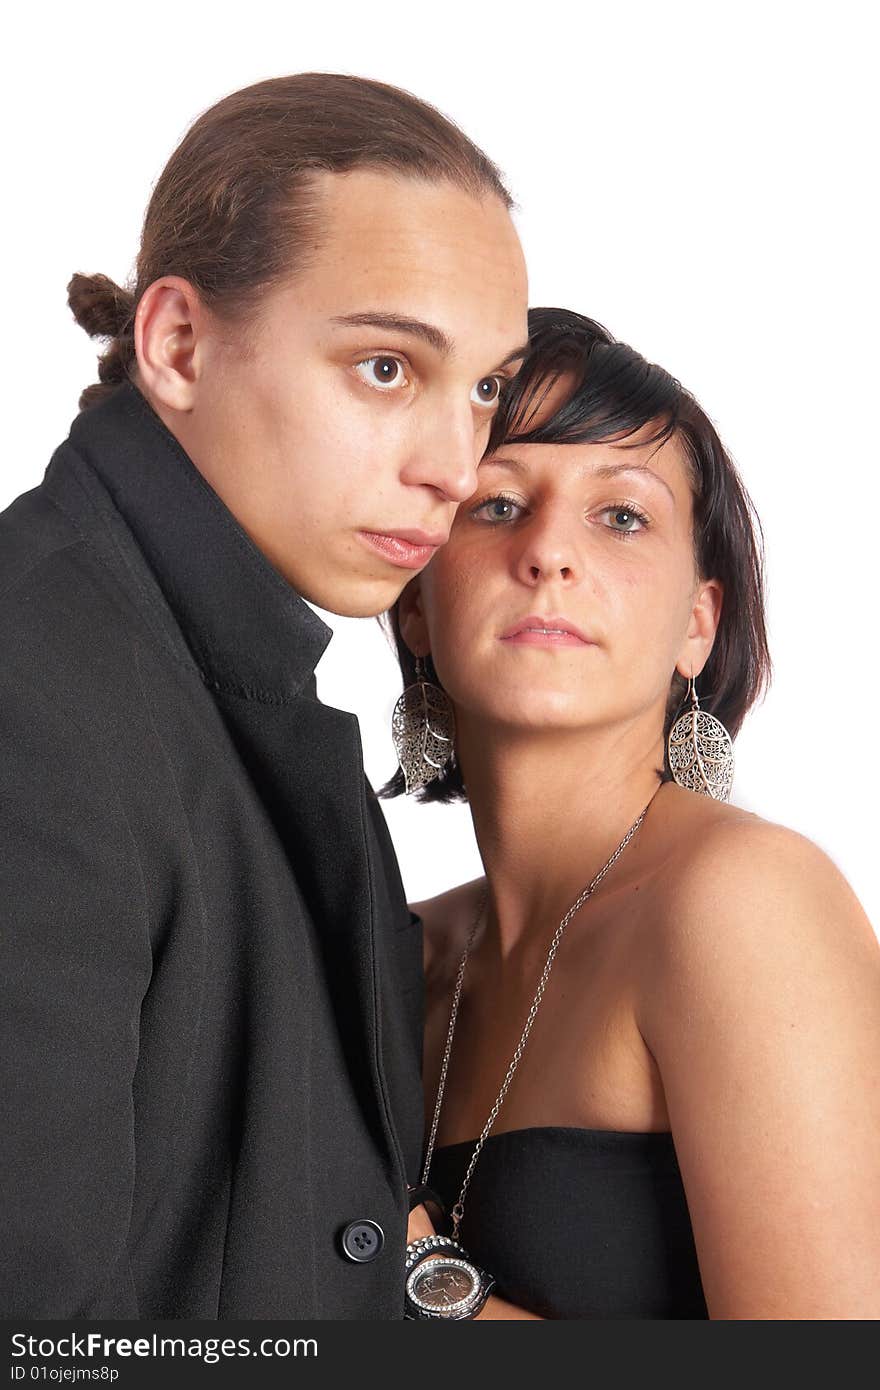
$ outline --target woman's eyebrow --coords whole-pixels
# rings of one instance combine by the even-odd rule
[[[675,495],[665,480],[647,465],[630,462],[625,462],[617,464],[585,465],[583,472],[585,477],[594,477],[602,479],[611,478],[623,473],[635,473],[651,477],[665,489],[674,503]],[[484,458],[480,464],[480,469],[490,466],[500,467],[521,475],[527,475],[530,471],[527,464],[513,457],[498,453]]]
[[[594,476],[601,478],[610,478],[622,473],[637,473],[651,477],[666,490],[673,502],[675,502],[675,496],[672,490],[663,478],[645,464],[637,464],[630,461],[618,464],[601,464],[590,470]]]
[[[479,469],[489,466],[495,466],[507,469],[521,475],[528,474],[529,470],[527,465],[513,457],[509,457],[499,454],[492,454],[483,458],[480,463]]]

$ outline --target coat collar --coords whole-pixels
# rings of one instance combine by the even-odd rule
[[[250,696],[282,699],[298,693],[309,680],[333,633],[271,565],[208,483],[138,389],[125,382],[105,401],[84,411],[73,423],[68,442],[102,482],[136,542],[161,589],[205,678],[211,683]]]

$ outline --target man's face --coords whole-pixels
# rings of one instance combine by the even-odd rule
[[[527,287],[522,251],[508,212],[494,195],[476,199],[449,183],[428,183],[360,169],[347,175],[319,174],[315,243],[305,247],[305,267],[266,297],[257,321],[248,327],[246,351],[234,328],[207,319],[194,405],[179,436],[196,465],[270,561],[302,595],[327,610],[360,617],[387,609],[448,536],[458,504],[473,493],[500,389],[516,372],[527,337]]]

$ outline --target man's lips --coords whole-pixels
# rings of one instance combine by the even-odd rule
[[[574,646],[595,645],[594,640],[567,619],[553,615],[528,615],[514,623],[501,634],[500,640],[512,643],[527,645]]]
[[[419,569],[426,565],[438,548],[448,540],[448,532],[426,532],[418,528],[384,533],[365,531],[360,532],[369,546],[391,563],[404,568]]]

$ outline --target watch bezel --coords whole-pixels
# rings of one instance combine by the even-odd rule
[[[484,1289],[484,1277],[481,1270],[471,1262],[457,1257],[440,1255],[419,1261],[408,1275],[405,1288],[407,1299],[423,1317],[438,1318],[465,1319],[469,1313],[480,1305]],[[430,1273],[428,1265],[459,1268],[465,1271],[473,1281],[473,1288],[459,1300],[440,1308],[421,1299],[415,1291],[416,1282]]]

